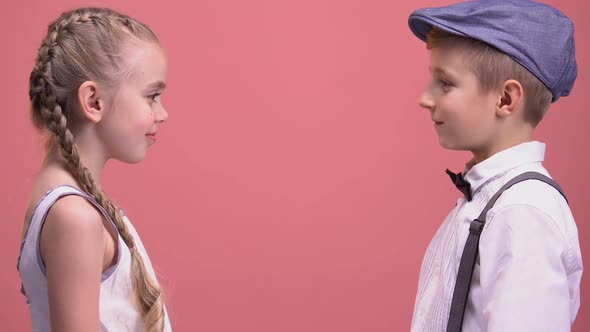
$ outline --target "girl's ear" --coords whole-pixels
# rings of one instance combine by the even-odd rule
[[[518,80],[510,79],[505,81],[502,85],[501,90],[501,96],[496,110],[496,114],[501,117],[507,117],[513,114],[517,111],[523,107],[520,106],[524,105],[524,90],[522,86]]]
[[[78,99],[80,106],[81,111],[84,118],[89,120],[94,123],[100,122],[104,114],[105,108],[105,100],[101,90],[97,83],[93,81],[84,81],[80,86],[78,90]]]

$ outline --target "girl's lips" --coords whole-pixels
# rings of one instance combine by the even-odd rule
[[[145,137],[149,137],[148,138],[153,144],[156,140],[156,133],[149,133],[145,135],[147,136]]]

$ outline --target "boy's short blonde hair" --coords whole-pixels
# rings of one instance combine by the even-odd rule
[[[549,108],[553,96],[551,92],[540,80],[512,58],[494,47],[482,41],[449,33],[443,30],[434,27],[427,35],[427,48],[431,49],[443,46],[452,45],[465,47],[466,51],[464,57],[464,61],[477,76],[479,83],[479,87],[482,92],[489,92],[499,88],[502,83],[509,79],[517,80],[523,87],[525,94],[525,101],[524,112],[525,120],[536,126],[542,119]]]

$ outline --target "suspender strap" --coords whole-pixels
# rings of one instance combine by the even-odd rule
[[[550,178],[542,174],[535,172],[526,172],[517,176],[509,181],[494,194],[478,217],[471,222],[469,232],[462,255],[459,267],[451,305],[450,314],[446,332],[461,332],[465,309],[477,256],[480,236],[485,224],[486,213],[492,208],[496,201],[503,192],[518,183],[527,180],[535,179],[547,183],[553,187],[568,201],[560,186]]]

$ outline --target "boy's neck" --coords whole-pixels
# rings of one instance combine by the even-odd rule
[[[533,137],[533,130],[529,131],[522,131],[518,133],[521,135],[516,135],[508,138],[502,139],[497,140],[488,146],[481,149],[476,150],[472,150],[474,164],[477,164],[491,157],[497,153],[508,149],[518,145],[524,143],[532,141]]]

